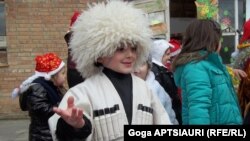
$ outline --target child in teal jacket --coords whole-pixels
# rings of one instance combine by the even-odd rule
[[[222,35],[221,30],[219,24],[214,21],[210,20],[195,20],[187,27],[181,53],[178,55],[173,64],[174,76],[175,81],[178,87],[182,88],[182,113],[183,125],[199,124],[200,125],[208,124],[209,125],[215,125],[242,124],[241,112],[240,111],[238,99],[232,83],[231,78],[225,66],[222,62],[221,58],[218,53],[221,47],[220,39]]]

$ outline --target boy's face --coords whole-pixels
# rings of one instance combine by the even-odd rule
[[[168,60],[170,60],[170,56],[171,58],[170,53],[170,49],[167,49],[163,55],[162,60],[162,64],[167,64]]]
[[[126,49],[124,45],[121,45],[121,47],[115,51],[114,55],[110,57],[100,57],[97,61],[102,64],[103,64],[104,67],[111,69],[117,72],[127,74],[132,72],[135,61],[137,57],[136,51],[136,47],[133,46],[129,44],[128,43]]]

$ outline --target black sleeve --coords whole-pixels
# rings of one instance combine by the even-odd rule
[[[70,125],[68,124],[61,118],[58,120],[56,134],[58,140],[61,141],[65,141],[80,140],[84,140],[91,134],[92,126],[90,120],[84,115],[83,114],[83,118],[85,122],[85,124],[82,128],[78,129],[76,129]]]
[[[248,112],[244,118],[244,120],[243,124],[248,125],[250,125],[250,111],[248,111]]]

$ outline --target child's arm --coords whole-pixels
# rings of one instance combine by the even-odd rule
[[[156,95],[151,92],[151,96],[150,98],[152,101],[151,105],[154,111],[153,112],[153,124],[158,125],[162,124],[171,125],[173,124],[170,119],[169,115],[165,109],[164,108],[160,100]]]
[[[159,89],[159,93],[162,95],[158,97],[161,98],[161,99],[163,103],[162,103],[169,116],[170,120],[172,123],[172,124],[177,125],[179,124],[177,118],[176,120],[176,115],[172,107],[172,100],[168,93],[167,93],[161,85],[157,82],[159,85],[158,84]]]
[[[239,80],[242,78],[247,77],[247,75],[243,70],[237,69],[231,68],[233,67],[226,66],[227,70],[230,75],[231,76],[233,85],[237,86],[239,84]]]
[[[184,91],[183,95],[187,100],[183,101],[184,106],[182,106],[182,119],[184,122],[184,124],[197,125],[207,125],[211,124],[211,114],[209,111],[212,105],[212,100],[213,92],[212,85],[210,81],[211,80],[210,76],[205,67],[198,63],[194,64],[192,64],[187,66],[182,73],[182,78],[181,80],[185,82],[185,87],[182,88],[183,92]]]
[[[239,69],[233,69],[234,75],[239,79],[247,77],[247,75],[243,70]]]
[[[71,96],[69,96],[67,100],[67,107],[65,110],[55,107],[54,107],[53,111],[62,117],[58,120],[57,125],[56,135],[59,140],[70,139],[76,138],[81,139],[85,139],[91,134],[92,126],[90,120],[83,114],[83,110],[79,108],[76,107],[74,103],[74,98]]]

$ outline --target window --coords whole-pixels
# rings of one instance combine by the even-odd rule
[[[145,13],[146,11],[146,15],[145,15],[149,20],[150,24],[150,28],[151,28],[153,32],[154,38],[168,38],[167,32],[168,27],[166,18],[167,20],[168,15],[166,15],[170,12],[167,12],[168,8],[168,2],[167,4],[166,0],[124,0],[127,1],[132,1],[137,8],[144,10]]]
[[[7,64],[7,53],[6,49],[7,45],[6,40],[6,29],[5,14],[5,5],[3,1],[0,1],[0,66],[5,65],[3,64]]]
[[[246,14],[245,11],[246,11],[245,6],[246,5],[245,0],[219,0],[219,23],[220,23],[223,30],[223,37],[222,48],[220,53],[225,64],[230,64],[231,62],[231,55],[236,49],[237,44],[238,46],[239,39],[241,35],[242,31],[242,24],[244,23]]]

